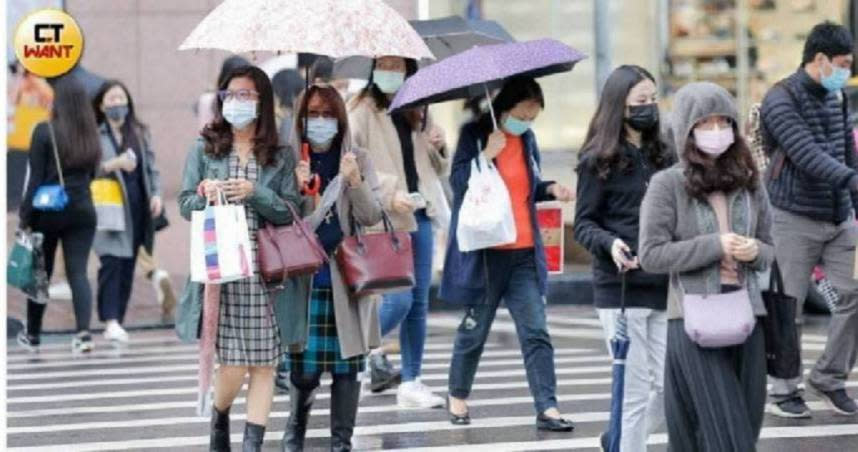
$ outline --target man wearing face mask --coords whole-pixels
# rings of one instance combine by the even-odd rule
[[[773,232],[777,261],[785,277],[785,292],[799,300],[799,322],[813,267],[820,261],[840,296],[840,302],[832,314],[825,351],[808,378],[807,387],[822,397],[837,414],[858,415],[858,406],[845,390],[845,383],[858,355],[858,282],[853,277],[856,238],[855,209],[858,199],[858,177],[853,138],[848,120],[848,109],[842,89],[851,75],[853,40],[847,28],[828,22],[814,26],[805,44],[801,68],[771,89],[763,101],[761,113],[765,143],[771,159],[766,179],[773,210]],[[801,377],[791,380],[774,380],[771,392],[775,405],[773,412],[778,416],[794,418],[810,417],[810,412],[798,388]]]

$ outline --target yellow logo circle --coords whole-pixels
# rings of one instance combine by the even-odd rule
[[[16,56],[27,70],[39,76],[46,77],[53,77],[61,75],[72,69],[78,62],[82,54],[83,40],[81,31],[75,20],[69,15],[63,11],[55,9],[42,9],[30,14],[20,22],[16,30],[14,41]]]

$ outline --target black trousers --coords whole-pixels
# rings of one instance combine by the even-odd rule
[[[134,276],[138,252],[143,243],[143,232],[147,225],[143,211],[146,207],[140,202],[131,202],[133,229],[132,257],[100,256],[101,265],[98,272],[98,291],[97,296],[99,320],[103,322],[115,320],[122,324],[125,316],[133,288]]]
[[[72,203],[63,212],[39,212],[33,220],[33,230],[44,235],[43,247],[45,258],[46,270],[49,280],[53,272],[57,247],[62,244],[66,274],[71,290],[77,331],[89,330],[92,311],[92,291],[87,276],[88,257],[91,251],[95,234],[97,220],[94,208],[91,203]],[[42,328],[42,321],[47,305],[28,301],[27,310],[27,331],[30,336],[39,336]]]

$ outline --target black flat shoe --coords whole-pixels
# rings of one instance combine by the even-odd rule
[[[536,425],[538,430],[557,432],[570,432],[575,429],[572,422],[562,418],[551,418],[541,414],[537,416]]]
[[[457,425],[461,426],[466,425],[471,425],[471,419],[468,411],[466,411],[464,415],[458,415],[451,412],[450,407],[449,396],[446,403],[448,413],[450,417],[450,421],[452,425]]]

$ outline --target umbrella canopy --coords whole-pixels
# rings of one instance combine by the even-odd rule
[[[620,445],[622,434],[622,421],[624,390],[625,361],[628,354],[630,343],[627,332],[627,320],[625,314],[626,274],[624,270],[621,274],[621,310],[617,320],[615,335],[610,342],[613,360],[612,377],[612,391],[611,406],[606,452],[620,452]]]
[[[532,41],[518,42],[477,47],[437,62],[420,70],[406,81],[393,100],[390,111],[415,107],[421,105],[473,97],[498,86],[507,78],[518,75],[529,76],[534,78],[571,70],[577,62],[585,58],[584,54],[558,41],[551,39],[542,39]]]
[[[417,59],[434,57],[427,46],[405,19],[381,0],[225,0],[202,20],[180,46],[178,50],[199,49],[219,49],[236,53],[258,51],[293,53],[304,52],[330,56],[335,58],[356,55],[372,57],[387,55],[393,55]]]
[[[426,43],[436,59],[441,60],[475,47],[516,41],[513,37],[501,26],[497,22],[485,20],[466,20],[459,16],[451,16],[438,19],[408,21]],[[338,60],[335,65],[334,74],[338,78],[368,79],[372,68],[372,59],[359,56],[354,56]],[[420,61],[425,65],[429,61]]]

